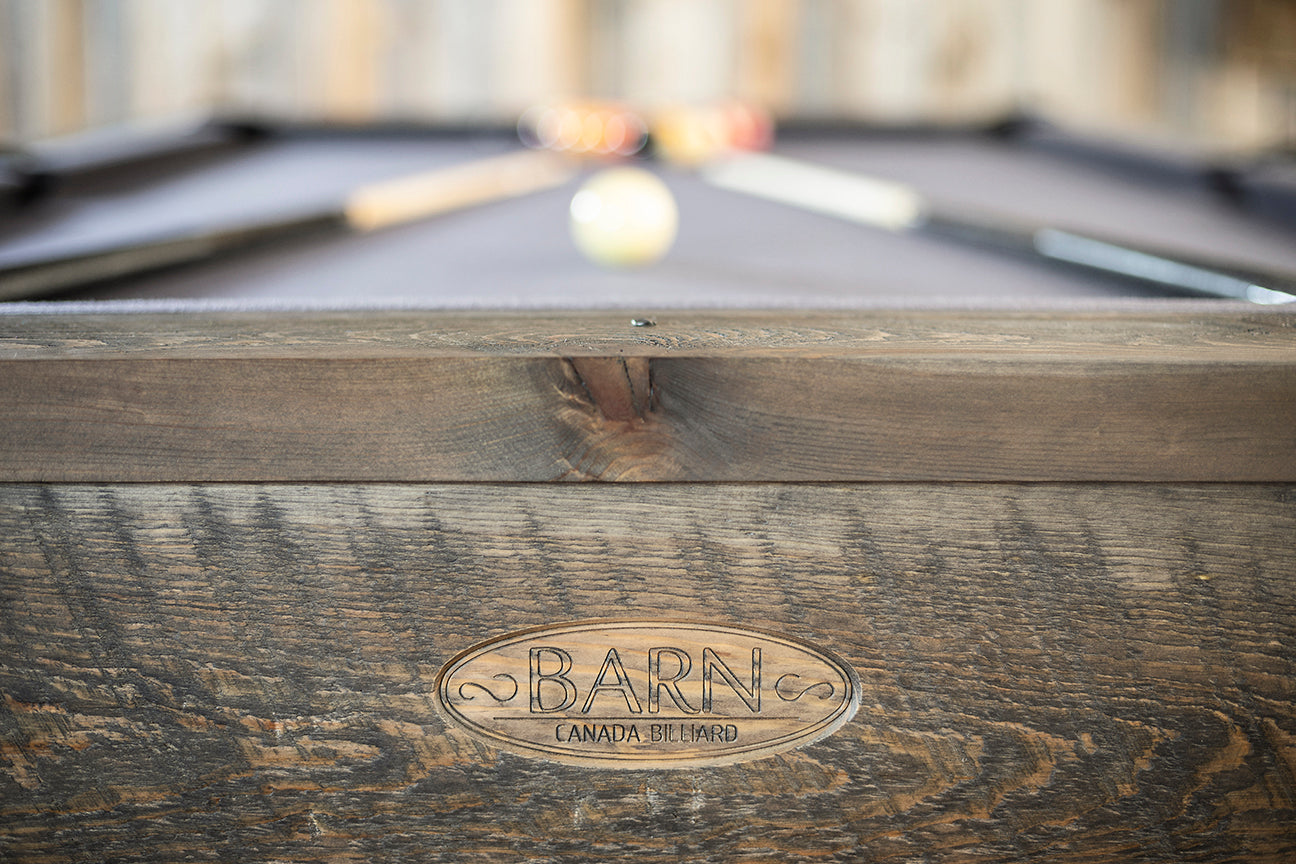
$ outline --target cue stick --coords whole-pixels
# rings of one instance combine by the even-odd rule
[[[111,246],[69,256],[58,256],[0,266],[0,301],[85,287],[99,282],[206,259],[215,255],[264,243],[270,240],[320,231],[364,233],[558,186],[575,176],[576,168],[570,159],[551,152],[521,151],[357,187],[338,206],[324,211]]]
[[[701,167],[701,175],[713,185],[876,228],[897,232],[916,231],[1102,274],[1206,296],[1239,300],[1266,305],[1296,302],[1296,276],[1254,270],[1155,250],[1051,227],[1020,227],[997,223],[985,217],[937,211],[908,185],[774,155],[754,153],[730,153]]]

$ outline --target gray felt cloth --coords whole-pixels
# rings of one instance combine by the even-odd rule
[[[133,278],[56,301],[2,304],[6,311],[84,309],[87,302],[99,309],[430,307],[434,308],[818,308],[1026,306],[1104,307],[1163,300],[1165,294],[925,236],[865,228],[709,186],[694,174],[656,166],[677,197],[681,215],[680,237],[664,261],[636,271],[609,271],[583,260],[568,238],[567,207],[578,183],[370,234],[301,238],[189,267]],[[778,146],[784,155],[904,182],[939,204],[1024,222],[1068,227],[1152,245],[1296,272],[1296,247],[1289,228],[1232,206],[1204,185],[1135,174],[1050,152],[965,136],[949,138],[791,139]],[[269,140],[189,171],[144,178],[54,200],[0,226],[0,265],[40,255],[69,253],[172,231],[226,225],[329,207],[357,185],[502,152],[510,146],[504,138],[452,139],[311,136]]]

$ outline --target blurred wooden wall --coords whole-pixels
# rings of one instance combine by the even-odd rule
[[[536,101],[578,94],[622,98],[650,104],[738,96],[764,101],[782,114],[871,118],[884,121],[953,121],[991,117],[1023,106],[1085,129],[1184,137],[1229,147],[1296,145],[1296,0],[0,0],[0,139],[25,141],[111,124],[217,111],[265,113],[295,118],[451,120],[507,119]]]

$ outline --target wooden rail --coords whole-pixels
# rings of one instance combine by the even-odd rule
[[[655,480],[659,481],[1296,481],[1296,332],[1287,313],[1112,315],[725,313],[662,314],[654,328],[635,328],[618,313],[561,317],[415,313],[213,314],[193,316],[8,316],[0,348],[0,479],[51,482]]]

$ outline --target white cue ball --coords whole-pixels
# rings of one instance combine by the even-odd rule
[[[604,266],[621,268],[646,265],[661,259],[672,246],[678,230],[678,211],[674,198],[665,184],[653,174],[639,168],[622,167],[603,170],[585,183],[572,199],[570,207],[570,228],[575,245],[589,259]]]

